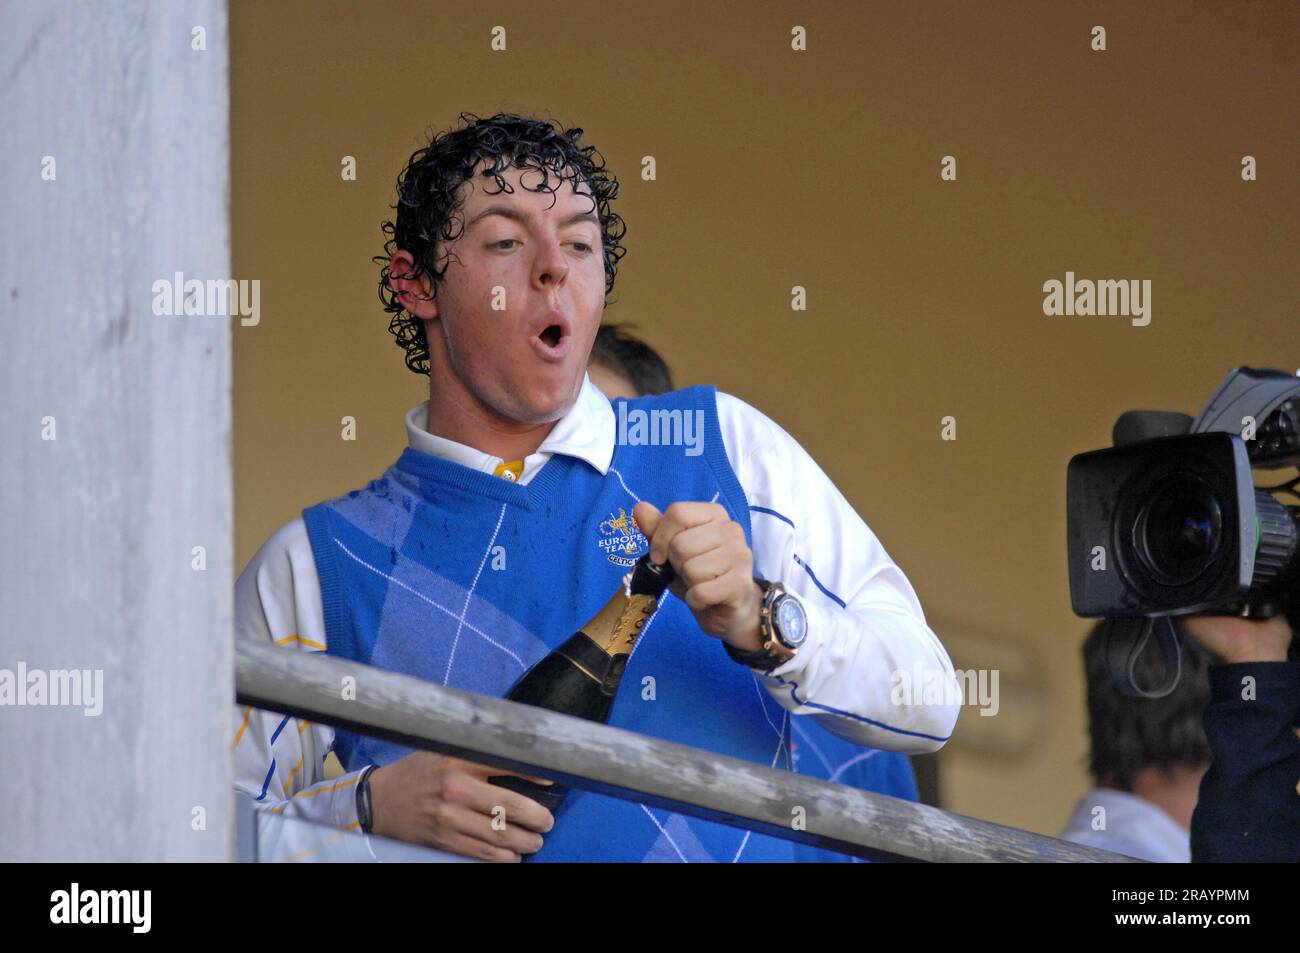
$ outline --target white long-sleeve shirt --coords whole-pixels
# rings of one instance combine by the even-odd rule
[[[765,690],[791,714],[814,718],[834,733],[868,747],[911,753],[936,751],[951,735],[961,704],[950,657],[926,621],[913,587],[876,537],[809,454],[780,426],[741,399],[718,391],[716,408],[727,457],[749,502],[755,576],[781,583],[801,601],[807,615],[807,639],[794,657],[769,673],[753,670]],[[261,808],[344,828],[357,826],[354,790],[360,771],[323,781],[323,762],[333,743],[333,728],[273,713],[237,706],[233,745],[237,788],[255,798]],[[235,636],[308,652],[326,651],[320,584],[304,521],[299,517],[277,530],[253,557],[235,585]],[[617,424],[611,403],[586,376],[579,398],[533,454],[525,458],[518,481],[527,484],[554,453],[579,457],[606,476],[611,470]],[[411,448],[445,458],[483,472],[505,475],[504,460],[427,432],[427,403],[419,404],[404,416]],[[911,684],[921,674],[938,692],[893,692],[896,684]]]

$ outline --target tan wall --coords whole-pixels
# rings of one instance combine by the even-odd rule
[[[374,265],[397,174],[425,128],[447,129],[460,111],[539,113],[585,129],[624,184],[617,206],[630,227],[609,320],[634,321],[671,362],[681,385],[710,382],[759,406],[803,442],[906,570],[940,636],[970,636],[997,648],[957,664],[1018,666],[1034,684],[1004,700],[998,719],[1031,747],[1016,761],[953,749],[943,760],[945,805],[964,813],[1055,834],[1087,780],[1078,645],[1087,625],[1070,613],[1065,568],[1064,466],[1073,453],[1104,445],[1116,413],[1138,406],[1195,411],[1231,365],[1300,367],[1295,288],[1300,212],[1295,136],[1300,7],[1287,2],[1233,5],[1231,15],[1210,4],[889,3],[885,4],[566,4],[496,3],[485,13],[472,6],[428,3],[311,5],[234,3],[231,13],[235,275],[262,280],[262,324],[235,330],[235,429],[238,569],[273,530],[312,503],[374,479],[404,446],[401,413],[423,397],[422,381],[405,369],[376,296]],[[1151,279],[1152,324],[1140,328],[1119,317],[1044,317],[1041,284],[1070,270],[1081,277]],[[1108,52],[1089,51],[1093,23],[1108,27]],[[1258,157],[1260,181],[1240,181],[1242,155]],[[808,28],[808,53],[789,50],[792,25]],[[489,51],[490,29],[508,28],[508,53]],[[939,160],[957,156],[958,182],[940,182]],[[808,288],[808,312],[790,311],[790,288]],[[641,156],[657,157],[658,181],[640,181]],[[358,181],[340,180],[342,156],[357,157]],[[342,416],[358,419],[358,441],[340,440]],[[942,416],[957,417],[958,440],[940,440]],[[968,708],[957,730],[985,730]]]

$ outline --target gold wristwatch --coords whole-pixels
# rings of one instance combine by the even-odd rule
[[[725,649],[733,660],[748,667],[765,671],[771,671],[793,658],[807,638],[807,619],[805,611],[795,596],[787,591],[780,582],[772,582],[755,577],[754,581],[765,591],[759,611],[759,624],[762,646],[758,651],[740,650],[724,642]]]

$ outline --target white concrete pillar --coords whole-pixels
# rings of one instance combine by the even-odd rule
[[[233,852],[229,716],[232,704],[231,334],[238,317],[155,315],[155,280],[230,278],[227,12],[225,0],[102,3],[7,0],[0,38],[0,426],[0,860],[226,860]],[[102,674],[102,698],[55,706],[58,675],[38,705],[37,683],[70,670]]]

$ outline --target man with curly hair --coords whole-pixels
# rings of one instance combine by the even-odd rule
[[[611,403],[591,382],[586,367],[623,251],[623,220],[610,209],[619,187],[593,146],[579,146],[582,131],[505,113],[484,119],[462,113],[463,127],[435,137],[412,157],[398,181],[397,214],[381,261],[380,293],[410,370],[429,377],[429,398],[405,415],[409,446],[380,478],[350,494],[309,507],[261,548],[236,583],[237,635],[335,655],[497,697],[597,611],[641,554],[672,563],[678,577],[636,644],[610,724],[775,767],[791,768],[792,720],[811,719],[880,760],[882,787],[902,791],[913,783],[902,752],[933,752],[948,739],[959,711],[951,689],[897,703],[890,673],[923,669],[943,688],[956,687],[952,668],[906,577],[819,467],[786,431],[745,402],[704,385]],[[267,810],[365,830],[486,860],[729,861],[847,859],[774,838],[584,791],[572,790],[554,818],[541,804],[488,781],[508,771],[244,708],[236,733],[237,786]],[[347,773],[322,780],[321,760],[332,749]]]

